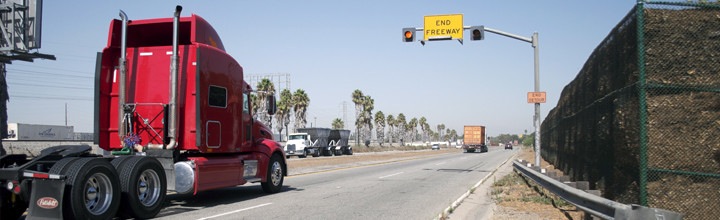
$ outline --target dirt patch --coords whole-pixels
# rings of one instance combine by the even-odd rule
[[[582,219],[583,215],[582,211],[558,198],[551,193],[538,186],[531,180],[526,180],[517,173],[513,172],[505,176],[498,178],[493,184],[490,194],[491,198],[496,202],[496,210],[494,210],[493,219],[499,220],[512,219]],[[529,148],[523,147],[517,158],[529,161],[534,161],[534,152]],[[549,170],[556,170],[545,161],[541,161],[541,166]]]

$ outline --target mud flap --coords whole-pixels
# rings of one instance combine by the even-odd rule
[[[26,219],[29,220],[62,219],[62,202],[65,186],[65,180],[45,179],[36,179],[32,181],[32,191],[28,212]]]

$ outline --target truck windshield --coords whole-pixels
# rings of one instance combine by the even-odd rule
[[[290,135],[289,138],[289,140],[302,140],[306,139],[305,136],[306,135]]]

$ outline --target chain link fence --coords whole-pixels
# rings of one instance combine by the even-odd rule
[[[685,214],[685,219],[716,219],[720,214],[720,2],[713,1],[693,2],[670,2],[640,1],[593,52],[576,78],[564,88],[557,106],[551,110],[542,125],[542,156],[575,180],[590,181],[593,188],[602,190],[604,197],[620,202],[670,210]]]

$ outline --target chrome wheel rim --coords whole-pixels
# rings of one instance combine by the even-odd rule
[[[271,180],[273,185],[276,186],[280,185],[280,183],[283,177],[282,170],[282,166],[281,168],[280,162],[276,161],[272,164],[271,171],[271,176],[270,174]]]
[[[96,173],[88,178],[84,185],[84,190],[85,196],[84,200],[85,206],[88,211],[94,215],[100,215],[104,213],[108,210],[113,199],[113,190],[112,185],[108,176],[104,174],[100,173]]]
[[[137,197],[140,203],[145,206],[151,206],[157,203],[160,196],[160,179],[158,174],[153,170],[148,169],[148,170],[143,171],[140,175],[138,179],[137,186]]]

